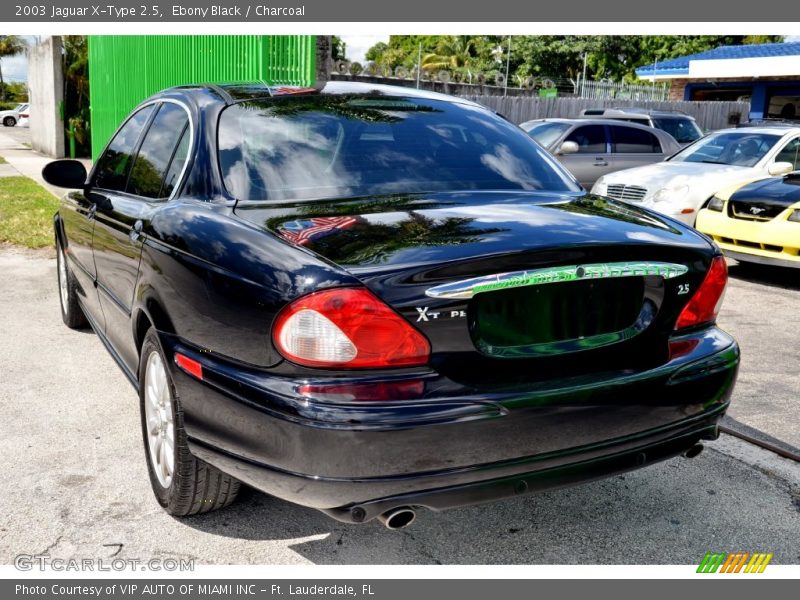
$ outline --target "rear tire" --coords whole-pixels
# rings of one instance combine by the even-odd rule
[[[56,240],[57,258],[57,271],[61,312],[63,322],[71,329],[78,329],[85,328],[88,324],[87,320],[79,303],[77,289],[78,285],[69,269],[64,250],[61,244]]]
[[[3,119],[3,125],[6,127],[12,127],[16,125],[16,119],[13,117],[8,116]]]
[[[181,405],[170,377],[167,359],[164,354],[155,331],[152,327],[145,335],[141,353],[139,374],[141,425],[151,487],[160,505],[171,515],[186,516],[210,512],[225,507],[234,501],[240,489],[240,482],[192,455],[189,450]]]

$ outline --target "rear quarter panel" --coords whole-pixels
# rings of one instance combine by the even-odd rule
[[[273,366],[282,360],[270,341],[271,324],[278,311],[297,296],[330,286],[357,284],[356,280],[314,257],[308,252],[293,247],[233,216],[229,207],[196,200],[176,200],[169,203],[153,217],[144,246],[133,314],[134,336],[138,328],[137,319],[142,313],[160,330],[176,334],[185,341],[201,349],[244,363],[265,367]]]

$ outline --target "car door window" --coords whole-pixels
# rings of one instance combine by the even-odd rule
[[[568,135],[565,141],[572,141],[577,143],[579,148],[578,153],[599,153],[603,154],[607,152],[605,125],[589,125],[578,127]]]
[[[153,105],[149,105],[136,112],[122,127],[114,137],[98,161],[94,178],[94,185],[100,188],[116,191],[123,191],[126,185],[134,151],[143,129],[153,110]]]
[[[172,193],[182,172],[188,156],[189,148],[190,135],[188,126],[185,127],[177,148],[171,161],[170,166],[165,177],[160,195],[163,198],[168,198]]]
[[[188,114],[181,106],[171,103],[163,103],[160,107],[142,142],[141,146],[134,161],[126,191],[131,194],[155,199],[162,196],[162,185],[172,157],[189,121]]]
[[[794,170],[800,170],[800,138],[795,138],[785,145],[781,151],[777,155],[774,162],[788,162],[792,164]]]
[[[662,149],[657,137],[653,134],[647,131],[633,127],[614,126],[610,126],[612,137],[612,152],[624,154],[644,154],[661,153]]]

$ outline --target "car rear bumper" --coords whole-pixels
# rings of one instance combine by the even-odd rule
[[[401,505],[421,505],[435,510],[471,504],[601,478],[680,454],[701,440],[717,437],[717,423],[727,408],[739,362],[738,347],[730,336],[714,328],[681,337],[689,350],[660,367],[645,372],[607,374],[561,381],[558,388],[539,386],[480,394],[450,386],[433,373],[425,381],[425,394],[417,401],[351,404],[313,401],[297,392],[299,382],[233,367],[196,352],[172,336],[161,335],[166,355],[179,351],[203,362],[203,382],[172,365],[172,375],[184,412],[184,420],[193,454],[261,491],[296,503],[321,509],[342,522],[363,522]]]

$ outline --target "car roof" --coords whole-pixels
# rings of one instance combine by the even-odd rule
[[[793,127],[781,126],[754,126],[743,128],[744,127],[720,129],[712,132],[708,135],[727,133],[758,134],[772,134],[782,136],[790,134],[796,134],[800,133],[800,126]]]
[[[599,119],[577,118],[547,118],[545,119],[536,119],[524,122],[522,125],[530,125],[544,123],[560,123],[583,126],[590,125],[606,125],[628,127],[645,130],[651,133],[658,132],[657,134],[667,134],[661,130],[646,125],[613,119]]]
[[[675,110],[656,109],[652,109],[640,107],[622,107],[604,108],[588,108],[581,111],[581,115],[588,117],[599,117],[615,115],[615,116],[636,117],[642,117],[655,116],[667,118],[686,118],[695,120],[693,116],[683,112]]]
[[[377,95],[391,97],[422,98],[472,106],[491,110],[475,102],[462,98],[440,93],[408,87],[358,82],[328,82],[322,87],[271,84],[261,81],[240,82],[205,84],[181,86],[165,89],[147,100],[151,101],[163,97],[178,95],[194,96],[211,94],[216,96],[227,104],[232,104],[246,101],[285,96],[342,95],[350,94],[359,95]]]

